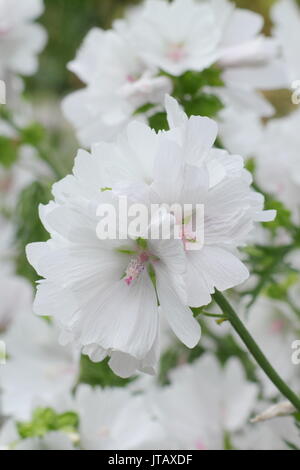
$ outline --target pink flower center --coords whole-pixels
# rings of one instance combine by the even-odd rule
[[[281,333],[283,331],[285,326],[285,322],[283,320],[279,319],[278,320],[274,320],[271,325],[271,329],[270,327],[272,333]]]
[[[207,448],[201,439],[199,439],[198,441],[197,439],[196,445],[196,449],[199,450],[207,450]]]
[[[130,83],[134,83],[136,81],[136,77],[135,77],[131,74],[130,74],[126,77],[128,82]]]
[[[125,274],[125,279],[124,279],[127,285],[129,286],[133,283],[132,282],[136,280],[144,270],[147,263],[149,259],[149,255],[145,252],[140,253],[137,257],[131,259],[127,267]]]

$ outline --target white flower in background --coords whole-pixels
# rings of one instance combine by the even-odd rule
[[[294,80],[300,80],[300,65],[299,61],[300,45],[300,8],[294,0],[279,0],[273,5],[271,12],[271,17],[274,24],[273,31],[273,35],[278,41],[281,47],[282,53],[284,59],[289,81],[289,88]]]
[[[137,52],[123,36],[114,31],[105,31],[95,28],[90,31],[77,55],[76,59],[69,64],[69,69],[75,73],[87,86],[83,89],[69,95],[63,102],[63,110],[66,116],[76,128],[78,137],[82,144],[88,146],[93,143],[102,140],[111,140],[127,123],[137,109],[143,105],[151,103],[156,104],[162,103],[165,93],[171,92],[171,84],[166,77],[158,77],[158,67],[147,67]]]
[[[21,440],[15,423],[11,419],[4,423],[4,424],[0,430],[0,450],[39,450],[37,451],[46,450],[75,450],[72,441],[65,433],[56,431],[50,431],[42,437],[36,437],[23,439]]]
[[[95,388],[85,385],[80,385],[76,391],[75,404],[79,417],[79,435],[80,447],[85,450],[113,450],[111,449],[128,450],[160,449],[169,448],[171,443],[167,441],[167,437],[160,423],[156,422],[147,407],[146,398],[142,395],[134,395],[128,388]]]
[[[253,424],[243,429],[241,433],[233,439],[234,448],[241,450],[291,450],[290,444],[299,447],[299,442],[300,434],[295,424],[295,420],[291,417],[280,417],[267,422]]]
[[[43,210],[42,220],[53,239],[49,242],[29,245],[27,252],[30,262],[45,280],[39,283],[35,309],[37,314],[55,316],[62,327],[66,341],[74,341],[95,361],[100,361],[107,355],[111,356],[110,367],[121,376],[129,376],[137,369],[150,373],[156,370],[159,325],[156,293],[159,299],[160,309],[178,338],[189,347],[194,347],[199,340],[200,330],[188,306],[200,306],[209,303],[215,288],[223,291],[242,283],[248,276],[248,271],[232,251],[246,240],[255,220],[270,220],[275,214],[262,212],[263,198],[250,189],[251,177],[243,168],[242,159],[212,148],[217,132],[216,124],[208,118],[192,117],[189,121],[173,99],[167,98],[171,131],[157,135],[147,126],[140,123],[132,123],[116,143],[99,143],[92,154],[81,151],[76,158],[73,173],[54,186],[56,201]],[[118,200],[111,191],[100,192],[100,188],[112,187],[117,195],[124,194],[133,202],[179,204],[197,203],[205,205],[205,234],[204,247],[199,251],[185,251],[189,241],[186,224],[176,220],[172,214],[165,214],[165,221],[173,220],[183,232],[182,240],[148,240],[148,246],[143,248],[127,234],[127,240],[98,240],[96,233],[97,222],[96,211],[100,203],[117,204]],[[156,278],[156,292],[149,276],[149,265],[154,270]],[[170,170],[174,176],[173,181],[169,179]],[[155,217],[151,223],[156,224]]]
[[[256,160],[256,181],[261,188],[268,193],[272,194],[286,205],[292,212],[294,221],[298,224],[300,215],[299,211],[300,203],[300,158],[299,154],[300,142],[299,128],[300,124],[300,111],[298,110],[293,113],[285,117],[271,120],[267,123],[261,140],[254,153]]]
[[[157,67],[173,75],[179,76],[190,69],[200,71],[212,65],[216,60],[218,56],[217,46],[220,39],[220,29],[216,26],[213,10],[208,4],[190,0],[176,0],[170,3],[163,0],[148,0],[138,14],[134,16],[132,24],[132,41],[140,48],[140,54],[149,65]]]
[[[299,366],[295,366],[292,362],[292,344],[299,336],[299,320],[296,315],[286,303],[264,297],[261,297],[245,315],[245,321],[247,328],[253,336],[274,367],[286,382],[295,387],[296,390],[300,388],[300,373]],[[273,397],[277,395],[278,391],[264,373],[259,369],[257,372],[260,380],[263,386],[264,393],[266,397]]]
[[[200,71],[215,64],[222,70],[223,87],[214,87],[207,90],[219,96],[226,106],[234,106],[237,111],[246,105],[259,116],[271,116],[274,108],[255,90],[278,88],[287,84],[282,64],[277,57],[278,53],[275,41],[260,34],[263,24],[262,16],[250,11],[238,9],[228,0],[213,0],[205,2],[194,0],[175,0],[171,3],[164,0],[148,0],[123,20],[115,22],[114,30],[106,31],[96,28],[92,29],[86,38],[75,60],[68,65],[88,87],[69,95],[63,102],[63,109],[66,116],[75,127],[81,144],[88,146],[101,140],[112,140],[116,135],[129,121],[136,110],[144,104],[161,104],[165,93],[171,92],[171,83],[167,77],[157,74],[161,70],[177,77],[190,70]]]
[[[171,372],[171,384],[158,390],[153,396],[153,407],[159,421],[165,429],[170,441],[174,442],[175,448],[189,450],[217,450],[224,449],[225,434],[233,435],[245,425],[255,405],[258,389],[256,384],[247,382],[242,366],[237,359],[230,359],[222,369],[215,356],[205,355],[192,364],[181,366]]]
[[[8,331],[2,338],[5,341],[8,357],[5,367],[0,368],[0,386],[2,390],[2,407],[4,415],[12,415],[19,419],[29,419],[31,410],[37,399],[51,400],[53,396],[69,391],[76,382],[78,370],[78,355],[58,344],[57,339],[57,331],[55,327],[45,320],[34,316],[29,309],[21,311]]]
[[[280,60],[277,43],[274,39],[265,37],[261,33],[263,25],[263,16],[248,10],[236,8],[234,4],[226,0],[210,0],[206,1],[190,0],[175,0],[169,3],[164,0],[148,0],[130,22],[133,43],[138,44],[141,49],[141,55],[149,65],[157,66],[173,75],[179,75],[190,70],[200,71],[214,64],[221,68],[225,87],[211,89],[212,92],[218,94],[224,102],[240,106],[246,104],[262,115],[272,115],[272,107],[254,90],[279,88],[287,84],[287,78]]]
[[[26,417],[15,416],[6,418],[0,429],[0,450],[73,450],[77,438],[75,422],[72,418],[76,416],[74,401],[69,390],[61,395],[49,395],[46,400],[38,398],[29,410]],[[59,428],[55,430],[53,428],[55,414],[57,418],[62,418],[56,420],[56,426]],[[25,437],[19,426],[26,429],[25,435],[30,437]],[[48,415],[51,414],[52,422]]]
[[[1,78],[5,78],[5,74],[10,72],[23,75],[32,75],[37,69],[37,55],[44,47],[46,40],[46,34],[44,28],[33,21],[43,13],[43,4],[42,0],[28,0],[20,2],[19,0],[0,0],[0,72]]]

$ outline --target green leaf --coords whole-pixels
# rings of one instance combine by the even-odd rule
[[[16,161],[18,157],[19,144],[18,141],[2,136],[0,136],[0,165],[2,165],[7,168],[11,167]]]
[[[148,118],[149,126],[157,132],[161,130],[168,130],[169,128],[168,122],[167,120],[167,116],[166,112],[159,112]]]
[[[215,117],[219,111],[223,108],[223,104],[218,97],[210,94],[204,94],[204,93],[199,96],[188,101],[183,101],[182,104],[186,113],[189,117],[193,115],[198,116],[196,115],[211,117]]]
[[[42,142],[46,135],[44,127],[41,124],[37,123],[33,123],[28,126],[22,129],[21,132],[21,138],[24,144],[25,143],[34,146],[38,145]]]
[[[133,114],[134,115],[143,114],[151,110],[155,105],[151,103],[146,103],[148,104],[145,104],[137,109]]]
[[[40,221],[38,208],[40,204],[47,204],[51,196],[49,188],[39,182],[34,182],[22,191],[19,197],[15,215],[16,233],[17,257],[16,261],[17,273],[25,277],[34,283],[38,278],[38,277],[34,269],[28,263],[25,252],[26,245],[33,242],[41,241],[45,241],[50,237]]]
[[[266,196],[265,205],[265,210],[276,210],[277,214],[275,220],[267,223],[263,223],[263,226],[268,229],[274,233],[276,233],[277,229],[283,227],[289,229],[293,227],[293,224],[291,218],[291,211],[285,207],[285,205],[281,202],[272,198],[273,197]]]
[[[23,439],[35,437],[42,437],[50,431],[54,431],[75,432],[78,428],[79,424],[79,420],[78,416],[75,412],[71,411],[65,412],[61,414],[56,413],[53,409],[49,408],[37,408],[34,412],[32,416],[32,420],[27,422],[18,422],[17,427],[20,437]]]

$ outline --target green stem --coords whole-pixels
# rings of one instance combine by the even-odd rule
[[[213,296],[215,301],[219,306],[231,324],[261,368],[279,391],[293,404],[298,411],[300,411],[300,399],[288,386],[281,378],[272,366],[261,350],[244,325],[232,307],[223,295],[217,290]]]

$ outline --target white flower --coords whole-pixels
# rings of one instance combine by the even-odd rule
[[[183,275],[185,268],[185,260],[183,246],[181,240],[148,240],[147,247],[141,247],[135,240],[98,240],[96,233],[97,223],[96,210],[100,199],[74,205],[51,205],[45,217],[45,224],[54,238],[48,242],[29,245],[27,252],[30,262],[46,280],[39,283],[34,308],[37,314],[55,316],[63,329],[63,341],[75,341],[92,360],[99,361],[110,355],[110,366],[118,374],[125,377],[130,376],[138,369],[148,373],[154,373],[158,357],[159,318],[156,293],[149,271],[151,265],[156,275],[156,287],[161,308],[164,312],[170,325],[180,339],[189,347],[194,347],[200,339],[200,327],[185,303],[183,288]],[[106,200],[114,204],[114,197],[108,191]],[[167,214],[164,220],[168,222],[170,218]],[[153,221],[152,226],[158,223]]]
[[[125,450],[152,449],[158,449],[169,448],[170,443],[166,445],[167,438],[161,425],[153,417],[147,407],[145,399],[142,395],[134,395],[128,388],[92,388],[86,385],[80,385],[76,391],[75,404],[79,417],[79,431],[80,447],[85,450],[110,450],[114,449]]]
[[[271,17],[274,23],[273,34],[277,39],[281,47],[287,71],[289,81],[288,85],[290,86],[294,80],[300,80],[300,66],[299,62],[300,42],[300,14],[299,7],[294,0],[280,0],[275,3],[271,11]]]
[[[23,278],[9,274],[5,270],[3,273],[1,268],[0,275],[0,296],[1,300],[0,309],[0,335],[6,330],[13,325],[14,321],[17,317],[21,310],[29,310],[31,306],[33,294],[31,285]]]
[[[67,349],[60,346],[57,342],[57,333],[56,328],[45,320],[34,316],[30,311],[24,309],[17,317],[6,334],[1,338],[5,341],[8,357],[5,367],[1,368],[0,384],[2,391],[2,402],[3,414],[12,415],[19,419],[28,419],[31,411],[37,399],[51,400],[53,396],[71,389],[76,381],[78,370],[78,355]]]
[[[217,47],[220,36],[220,31],[216,26],[213,10],[209,5],[192,0],[176,0],[171,3],[161,0],[147,0],[144,5],[144,9],[135,15],[132,27],[132,33],[133,41],[139,46],[141,55],[149,65],[158,67],[172,75],[180,75],[189,70],[202,70],[213,64],[217,58]]]
[[[43,4],[42,0],[28,0],[21,2],[17,0],[0,0],[0,72],[3,76],[6,72],[11,72],[24,75],[31,75],[37,70],[37,55],[44,47],[46,40],[46,34],[44,28],[32,21],[42,14],[43,10]]]
[[[160,309],[178,338],[189,347],[194,347],[199,340],[200,330],[187,305],[197,307],[209,303],[215,288],[223,291],[239,284],[248,277],[248,271],[232,251],[246,240],[255,220],[270,220],[274,214],[262,213],[263,198],[250,189],[251,178],[243,168],[242,159],[212,148],[217,131],[215,123],[207,118],[193,117],[189,120],[179,108],[175,100],[168,98],[167,103],[171,130],[158,135],[145,125],[133,122],[116,143],[99,143],[91,154],[82,151],[77,155],[73,173],[54,186],[55,203],[51,203],[41,215],[45,226],[52,236],[50,242],[29,245],[27,252],[30,262],[45,280],[39,283],[35,311],[42,315],[54,315],[61,325],[67,340],[76,341],[93,360],[101,361],[108,353],[111,357],[110,364],[115,372],[123,376],[131,375],[137,369],[153,373],[157,357],[159,323],[156,293],[159,299]],[[204,247],[197,251],[186,251],[190,241],[187,233],[188,225],[179,221],[170,213],[159,223],[154,216],[149,227],[172,220],[182,231],[182,240],[148,240],[148,246],[143,248],[127,234],[127,240],[99,240],[96,235],[97,218],[96,211],[100,203],[118,204],[117,195],[124,195],[131,201],[147,204],[200,203],[205,205],[204,236]],[[150,264],[156,276],[155,290],[147,271]],[[108,187],[115,189],[104,193],[99,190]]]
[[[268,422],[259,423],[250,425],[244,429],[242,433],[235,437],[233,441],[235,448],[242,450],[290,450],[289,444],[299,446],[299,431],[296,426],[292,417],[281,417]]]
[[[300,199],[299,195],[300,181],[299,149],[300,141],[299,131],[300,119],[300,111],[298,110],[293,113],[285,117],[272,120],[267,124],[262,135],[262,138],[254,153],[256,160],[256,180],[260,187],[265,191],[272,194],[286,205],[292,211],[293,217],[297,224],[299,220],[299,211]]]
[[[171,86],[168,78],[157,76],[158,68],[147,68],[137,52],[123,36],[114,31],[104,31],[98,28],[93,28],[88,34],[75,60],[69,64],[69,69],[78,75],[87,87],[68,96],[63,102],[63,110],[66,116],[76,128],[78,137],[82,144],[88,146],[93,143],[102,140],[110,140],[124,127],[135,111],[143,105],[162,103],[165,93],[171,92]]]
[[[164,427],[170,440],[174,442],[177,449],[196,450],[214,450],[223,449],[225,433],[229,433],[230,436],[244,426],[255,404],[258,388],[256,384],[247,382],[244,372],[240,363],[237,359],[229,359],[223,370],[215,358],[209,355],[204,355],[192,364],[181,366],[171,372],[171,384],[157,391],[153,396],[153,405],[158,419]]]

